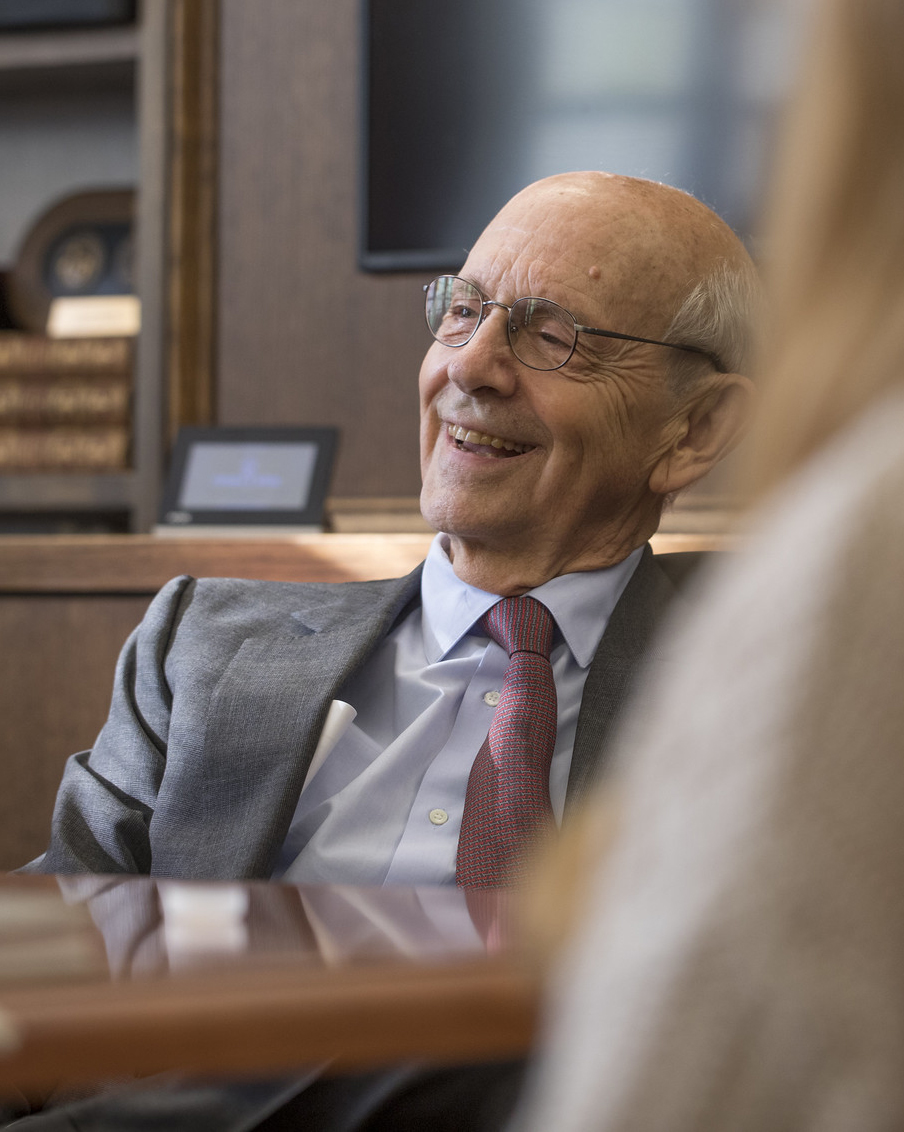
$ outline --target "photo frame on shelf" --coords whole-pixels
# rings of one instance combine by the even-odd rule
[[[8,283],[9,303],[14,319],[27,330],[59,336],[96,336],[135,335],[141,322],[133,278],[133,240],[135,197],[134,189],[100,189],[77,192],[58,200],[38,218],[24,237]]]
[[[325,504],[339,439],[338,427],[262,426],[258,427],[182,427],[178,433],[164,489],[160,520],[155,533],[196,535],[203,534],[227,535],[325,530]]]

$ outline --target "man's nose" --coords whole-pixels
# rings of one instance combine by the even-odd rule
[[[484,389],[506,397],[512,395],[517,387],[520,366],[509,344],[507,325],[509,314],[508,309],[492,302],[486,306],[484,317],[473,337],[465,345],[455,349],[447,364],[447,372],[450,380],[463,391],[472,394]]]

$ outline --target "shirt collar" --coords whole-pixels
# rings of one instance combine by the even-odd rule
[[[549,609],[561,634],[580,667],[589,667],[612,612],[644,552],[641,546],[620,563],[600,570],[574,573],[557,577],[528,592]],[[467,634],[500,597],[467,584],[456,576],[447,552],[448,536],[439,533],[431,544],[425,563],[421,581],[422,619],[425,653],[430,664],[440,660]]]

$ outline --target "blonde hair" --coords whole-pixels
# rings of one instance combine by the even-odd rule
[[[765,227],[765,270],[772,314],[771,341],[762,366],[765,388],[758,430],[752,449],[751,478],[754,491],[762,494],[880,395],[904,380],[904,5],[900,0],[817,0],[810,52],[786,126]]]

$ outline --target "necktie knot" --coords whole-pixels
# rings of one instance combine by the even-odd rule
[[[529,596],[503,598],[483,616],[482,626],[490,637],[504,648],[510,657],[517,652],[530,652],[548,658],[551,650],[554,626],[554,620],[548,609],[540,602]]]

